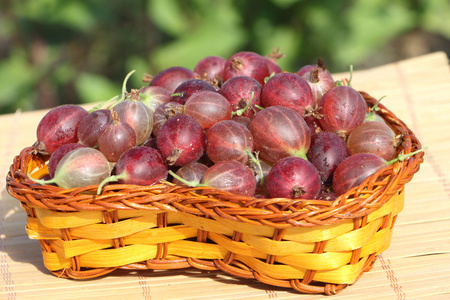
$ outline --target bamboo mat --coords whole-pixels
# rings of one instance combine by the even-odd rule
[[[191,269],[164,271],[141,271],[135,272],[117,271],[106,277],[85,281],[76,281],[54,277],[44,266],[38,241],[28,239],[25,230],[26,216],[18,201],[10,196],[5,190],[5,176],[14,156],[22,149],[35,141],[35,130],[39,121],[47,111],[38,111],[5,115],[0,116],[0,184],[0,299],[122,299],[127,296],[131,299],[326,299],[407,299],[450,299],[450,160],[447,152],[450,146],[450,71],[447,56],[443,53],[438,52],[367,70],[355,71],[353,75],[352,86],[367,92],[377,99],[386,95],[382,102],[413,130],[424,146],[428,147],[421,169],[406,187],[405,209],[400,213],[395,226],[390,248],[380,255],[372,270],[364,275],[357,283],[335,296],[306,295],[248,280],[238,279],[220,272],[209,272]],[[349,78],[347,73],[335,74],[335,79]]]

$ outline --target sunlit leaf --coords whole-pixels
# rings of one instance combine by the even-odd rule
[[[421,0],[424,10],[421,20],[425,29],[435,33],[440,34],[450,39],[450,23],[448,19],[450,14],[450,2],[445,0],[427,0],[425,1]]]
[[[335,53],[337,60],[346,65],[360,63],[376,48],[404,32],[414,27],[414,12],[410,11],[408,7],[398,2],[387,0],[371,0],[363,3],[357,1],[351,8],[345,18],[348,28],[348,35],[344,42],[340,44]]]
[[[14,1],[15,12],[20,16],[36,21],[57,25],[58,24],[64,25],[75,30],[86,31],[90,29],[95,23],[95,17],[85,2],[81,1],[44,0],[37,1]]]
[[[126,70],[135,70],[135,73],[129,78],[128,91],[132,89],[138,89],[145,85],[149,85],[143,82],[143,78],[145,73],[150,73],[148,60],[144,57],[134,56],[132,56],[127,58],[125,62]]]
[[[206,1],[197,3],[206,5],[198,9],[208,13],[197,16],[199,19],[194,22],[199,24],[187,34],[181,36],[175,41],[162,46],[158,48],[152,53],[151,62],[155,72],[171,66],[183,66],[192,69],[199,60],[204,57],[210,55],[215,55],[227,58],[235,51],[245,44],[247,37],[247,31],[239,25],[241,19],[235,7],[231,5],[231,1],[217,1],[213,7]]]
[[[64,4],[60,8],[56,16],[54,16],[54,22],[64,24],[69,27],[78,30],[83,31],[87,31],[93,27],[96,22],[95,17],[83,1],[65,1]]]
[[[162,30],[169,34],[176,35],[180,35],[186,32],[189,21],[186,15],[182,10],[180,6],[180,1],[172,0],[148,0],[148,8],[147,12],[151,20]]]
[[[304,0],[271,0],[271,2],[272,2],[279,7],[284,8],[288,7],[298,2],[302,2]]]
[[[282,26],[275,26],[266,20],[262,19],[255,23],[253,30],[254,34],[257,38],[259,53],[262,55],[267,55],[278,49],[284,56],[278,60],[278,63],[283,70],[290,71],[297,71],[298,67],[295,64],[295,60],[301,48],[301,33],[296,32],[293,28]],[[266,37],[270,35],[270,39]],[[291,69],[295,67],[295,70]]]
[[[0,61],[0,104],[2,108],[10,107],[10,108],[14,107],[17,98],[23,98],[23,95],[28,94],[34,87],[38,78],[38,72],[29,63],[24,51],[20,49],[12,49],[11,54],[8,60]]]
[[[105,77],[95,74],[85,72],[79,75],[75,82],[75,87],[81,102],[85,103],[94,102],[102,102],[111,98],[121,93],[121,86],[114,83]]]

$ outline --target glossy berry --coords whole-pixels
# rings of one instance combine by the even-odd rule
[[[149,85],[150,86],[158,86],[162,87],[166,89],[172,94],[178,86],[178,85],[187,80],[195,78],[195,73],[189,69],[179,66],[173,66],[175,67],[170,67],[163,70],[153,77]]]
[[[202,91],[192,95],[186,102],[184,109],[184,113],[194,118],[199,122],[203,129],[207,130],[208,129],[215,124],[223,120],[227,120],[231,119],[232,113],[232,108],[230,104],[226,98],[216,92],[208,91]]]
[[[199,122],[192,117],[184,114],[176,115],[165,122],[159,131],[157,139],[157,146],[169,165],[182,166],[196,161],[201,157],[205,150],[205,135],[202,127]]]
[[[336,86],[323,95],[319,103],[319,108],[318,112],[321,116],[318,120],[321,127],[325,130],[337,133],[343,138],[346,139],[353,129],[360,125],[364,120],[367,109],[367,105],[364,99],[359,92],[349,86]]]
[[[113,111],[112,114],[112,120],[104,126],[99,134],[98,139],[98,150],[104,154],[108,161],[113,162],[117,162],[120,156],[127,150],[135,146],[136,144],[136,136],[135,132],[132,127],[128,124],[121,121],[118,117],[117,113]]]
[[[282,197],[280,198],[303,199],[313,199],[320,193],[321,183],[318,172],[314,166],[306,160],[298,157],[287,157],[276,162],[268,174],[267,185],[269,195],[273,198]]]
[[[337,166],[346,158],[350,155],[346,144],[336,133],[325,131],[321,131],[313,134],[311,137],[311,144],[307,154],[308,161],[314,165],[318,171],[322,182],[327,182],[332,179],[332,175]]]
[[[290,156],[294,156],[301,157],[306,159],[306,154],[310,146],[311,137],[309,128],[302,116],[292,109],[280,106],[274,106],[264,109],[255,115],[249,126],[250,131],[254,139],[255,151],[258,151],[261,158],[269,162],[274,163],[283,158]]]
[[[110,182],[116,182],[121,183],[141,185],[145,186],[154,184],[162,180],[167,178],[168,172],[167,166],[164,159],[159,151],[153,148],[142,146],[137,146],[126,151],[119,159],[115,167],[115,175],[112,175],[104,179],[100,184],[96,193],[100,194],[103,186]]]
[[[238,195],[247,196],[253,196],[256,188],[256,182],[253,173],[249,167],[241,163],[234,160],[229,161],[224,161],[213,165],[205,174],[202,182],[204,185],[227,191]]]
[[[307,81],[297,74],[291,73],[280,73],[273,76],[267,81],[262,90],[261,101],[263,107],[278,106],[282,106],[290,108],[294,110],[302,116],[313,109],[314,99],[311,89]]]
[[[254,145],[253,142],[253,138],[249,130],[243,125],[231,120],[227,120],[216,123],[206,132],[206,138],[207,142],[206,147],[206,153],[211,160],[215,163],[228,160],[236,160],[245,164],[248,162],[248,156],[247,152],[253,152]]]
[[[54,152],[52,154],[47,165],[49,173],[50,178],[53,178],[55,174],[56,169],[61,159],[68,153],[73,150],[77,148],[85,147],[85,146],[79,143],[71,143],[60,147]]]
[[[77,133],[79,124],[88,113],[85,109],[76,105],[69,104],[65,105],[62,105],[52,109],[41,119],[38,125],[36,133],[37,139],[36,143],[34,145],[35,150],[43,154],[48,154],[50,155],[60,147],[66,144],[78,142],[78,135]]]
[[[263,87],[265,78],[270,76],[270,71],[263,57],[256,53],[248,51],[243,51],[235,54],[230,57],[225,64],[224,71],[224,80],[225,82],[229,79],[236,76],[248,76],[253,78],[259,82]]]
[[[204,80],[198,79],[190,79],[181,83],[174,91],[171,97],[171,102],[177,102],[181,104],[185,104],[189,97],[194,94],[201,91],[207,91],[216,92],[215,88],[208,82]]]
[[[56,183],[60,188],[68,189],[77,188],[100,184],[103,180],[109,176],[111,170],[109,162],[101,152],[95,149],[87,147],[79,147],[67,153],[59,162],[53,178],[47,181],[39,180],[33,180],[41,184]]]

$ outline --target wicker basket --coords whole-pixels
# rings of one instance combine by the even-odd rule
[[[38,185],[26,177],[29,171],[36,178],[48,172],[45,163],[48,157],[33,154],[30,147],[23,150],[14,160],[7,177],[7,191],[19,200],[27,214],[26,230],[30,238],[40,240],[45,267],[60,278],[88,279],[105,275],[117,269],[137,270],[154,269],[175,269],[192,267],[204,270],[219,270],[238,277],[254,279],[270,285],[289,288],[305,293],[335,294],[357,281],[360,276],[371,269],[378,255],[389,247],[395,221],[404,203],[404,185],[410,181],[423,161],[423,152],[418,153],[403,161],[387,166],[367,179],[359,186],[340,196],[334,202],[314,200],[260,199],[239,196],[208,187],[189,188],[168,183],[146,186],[112,184],[105,187],[101,195],[96,195],[97,186],[67,190],[51,185]],[[399,150],[409,153],[421,148],[420,142],[408,127],[383,105],[379,105],[379,113],[396,133],[405,135]],[[370,107],[377,101],[361,91]]]

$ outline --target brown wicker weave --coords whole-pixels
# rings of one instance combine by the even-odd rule
[[[30,238],[40,241],[45,266],[58,277],[88,279],[107,274],[119,268],[130,270],[196,268],[204,270],[219,270],[238,277],[255,279],[270,285],[289,288],[306,293],[335,294],[357,281],[360,276],[371,269],[378,255],[389,247],[395,220],[403,205],[405,184],[409,183],[423,161],[422,152],[388,166],[368,178],[359,186],[342,195],[334,202],[314,200],[260,199],[239,196],[208,187],[189,188],[165,183],[149,186],[111,184],[105,187],[101,195],[96,195],[97,186],[67,190],[51,185],[40,185],[27,178],[27,171],[38,177],[48,172],[45,163],[48,158],[32,152],[31,146],[23,150],[14,160],[7,177],[7,191],[20,201],[27,214],[26,230]],[[390,111],[380,104],[378,112],[398,134],[405,134],[399,150],[406,154],[421,148],[420,143],[412,131]],[[361,91],[370,107],[377,101]]]

